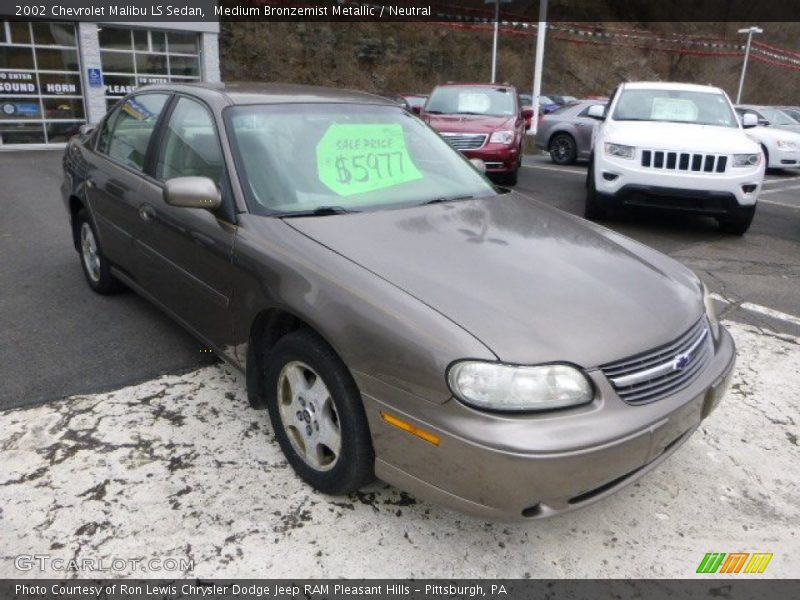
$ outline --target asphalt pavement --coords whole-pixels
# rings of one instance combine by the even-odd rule
[[[152,305],[131,292],[107,298],[94,294],[85,283],[77,254],[72,244],[68,215],[60,197],[62,151],[0,152],[0,350],[0,409],[35,404],[66,396],[110,390],[164,374],[194,368],[213,361],[210,355],[202,353],[202,345]]]

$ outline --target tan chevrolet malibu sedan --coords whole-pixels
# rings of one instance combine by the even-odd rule
[[[144,88],[120,101],[97,126],[70,140],[64,158],[63,194],[87,283],[98,293],[109,294],[127,286],[156,304],[246,376],[248,397],[254,408],[266,408],[283,452],[298,475],[321,493],[350,494],[377,477],[419,496],[489,519],[543,518],[585,506],[636,480],[680,447],[715,407],[728,386],[736,354],[731,336],[717,321],[704,286],[692,272],[670,258],[614,232],[491,184],[481,172],[414,115],[382,97],[355,92],[288,85],[167,85]]]

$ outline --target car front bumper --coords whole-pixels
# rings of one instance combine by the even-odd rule
[[[764,172],[764,163],[755,167],[741,168],[729,167],[726,173],[695,172],[641,166],[639,152],[633,160],[607,156],[596,152],[594,158],[594,173],[596,190],[603,197],[609,198],[619,196],[631,189],[651,188],[657,190],[674,190],[676,197],[704,199],[710,197],[730,197],[740,206],[755,206],[763,182]],[[681,209],[690,211],[690,205]],[[665,203],[664,209],[670,207]]]
[[[580,508],[609,495],[646,474],[683,444],[717,405],[730,384],[735,360],[735,347],[731,337],[722,326],[712,362],[688,387],[653,403],[634,406],[621,401],[599,369],[589,373],[597,391],[595,401],[582,407],[533,415],[501,415],[474,410],[453,399],[442,405],[430,403],[367,377],[356,375],[363,396],[376,454],[376,476],[415,495],[485,519],[516,520],[547,517]],[[386,422],[386,412],[440,438],[437,446]]]
[[[486,164],[486,170],[487,174],[496,173],[506,173],[511,172],[517,169],[519,165],[519,149],[518,145],[510,145],[488,143],[481,148],[474,150],[462,150],[461,153],[469,159],[476,158],[483,160]]]
[[[769,154],[769,168],[792,168],[800,166],[800,150],[796,150],[775,148]]]

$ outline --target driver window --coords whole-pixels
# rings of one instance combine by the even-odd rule
[[[177,101],[164,134],[158,156],[155,175],[158,180],[165,181],[176,177],[193,176],[208,177],[221,187],[224,168],[222,151],[214,123],[210,114],[203,105],[182,96]]]

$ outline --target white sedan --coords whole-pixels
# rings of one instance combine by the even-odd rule
[[[767,126],[757,126],[745,129],[746,134],[761,146],[765,156],[766,168],[785,168],[800,167],[800,134]]]

